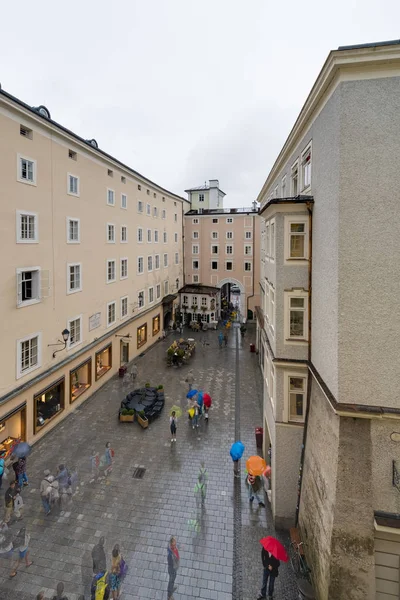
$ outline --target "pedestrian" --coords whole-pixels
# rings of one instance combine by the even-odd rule
[[[199,472],[198,476],[198,480],[195,486],[194,491],[196,502],[197,509],[204,508],[206,496],[207,485],[205,481],[205,475]]]
[[[19,462],[17,458],[16,460],[14,456],[12,456],[11,455],[10,460],[14,462],[12,462],[12,468],[14,472],[14,478],[16,482],[18,482],[19,474]]]
[[[112,597],[115,600],[119,597],[119,593],[121,584],[121,565],[122,557],[120,551],[119,545],[116,543],[112,551],[111,569],[110,580],[110,585]]]
[[[224,337],[224,335],[221,330],[218,335],[218,339],[219,347],[222,348]]]
[[[18,558],[16,563],[15,563],[10,575],[11,578],[17,576],[17,571],[20,563],[24,558],[26,569],[32,565],[32,561],[29,561],[29,547],[30,535],[26,531],[26,527],[20,529],[13,543],[13,547],[18,551]]]
[[[254,500],[254,497],[258,500],[259,506],[264,507],[265,505],[261,498],[260,499],[259,493],[262,493],[263,487],[262,481],[260,476],[254,476],[250,471],[247,476],[246,481],[248,488],[249,500],[251,504]]]
[[[58,481],[59,485],[59,489],[61,494],[66,493],[70,485],[70,477],[69,472],[67,468],[64,464],[60,464],[58,468],[58,472],[54,479]]]
[[[175,585],[176,578],[180,560],[179,552],[175,537],[171,537],[170,540],[167,551],[168,569],[169,580],[168,585],[168,600],[173,600],[173,593],[177,588]]]
[[[188,391],[191,391],[193,386],[194,380],[193,372],[191,368],[188,373],[185,381],[188,383]]]
[[[49,477],[51,477],[50,472],[47,468],[44,472],[44,477],[41,482],[40,487],[40,493],[43,506],[46,515],[48,515],[51,511],[50,503],[49,503],[51,488],[51,481],[49,481]]]
[[[12,534],[6,522],[2,521],[0,524],[0,534],[1,544],[0,555],[0,559],[11,559],[12,557],[13,551]]]
[[[48,493],[48,498],[50,506],[51,507],[52,507],[57,504],[61,506],[61,502],[59,490],[59,483],[53,476],[49,476],[48,479],[49,484]]]
[[[6,491],[5,496],[5,514],[4,518],[5,524],[9,522],[14,509],[14,500],[17,493],[16,482],[11,480],[9,487]]]
[[[64,594],[64,584],[63,582],[59,582],[57,585],[56,590],[56,594],[57,595],[53,596],[52,600],[68,600],[68,599]]]
[[[205,486],[205,493],[207,492],[208,478],[208,472],[204,461],[201,461],[200,465],[199,474],[197,475],[202,476]]]
[[[36,600],[45,600],[44,592],[42,591],[38,593],[36,597]]]
[[[228,344],[228,333],[229,332],[225,331],[223,336],[225,345],[226,348]]]
[[[23,485],[24,486],[28,486],[28,480],[26,472],[26,457],[22,457],[18,459],[17,466],[17,472],[16,470],[18,485],[22,490]]]
[[[110,442],[106,442],[105,457],[104,455],[105,462],[106,467],[103,475],[107,476],[111,473],[113,465],[114,460],[114,456],[115,454]]]
[[[93,577],[91,585],[91,600],[108,600],[110,593],[110,577],[108,572],[109,571],[105,570],[98,573]]]
[[[194,412],[192,419],[192,428],[195,429],[195,427],[199,427],[198,421],[199,417],[199,406],[196,400],[193,397],[191,405],[191,409],[195,411]]]
[[[94,482],[99,476],[100,458],[99,454],[94,448],[91,453],[90,460],[91,474],[91,478],[90,483]]]
[[[239,459],[235,460],[233,460],[234,474],[235,477],[238,478],[240,477],[240,470]]]
[[[7,451],[4,450],[0,451],[0,490],[2,486],[2,480],[4,474],[5,476],[5,468],[6,470],[5,464],[5,460],[6,452]]]
[[[93,571],[94,575],[106,571],[106,557],[104,547],[105,539],[103,535],[99,540],[98,544],[95,545],[92,550]]]
[[[14,512],[15,516],[18,520],[22,518],[23,514],[23,509],[24,503],[19,489],[17,489],[17,492],[15,496],[14,503]]]
[[[172,411],[170,418],[170,424],[171,438],[171,442],[176,442],[177,421],[176,413],[175,411]]]
[[[182,321],[181,320],[179,327],[181,337],[183,334],[184,326]]]
[[[273,555],[263,548],[262,549],[263,576],[262,585],[261,589],[260,594],[257,600],[262,600],[266,599],[267,589],[268,584],[268,600],[272,600],[273,596],[275,580],[278,576],[279,572],[280,561],[273,556]]]

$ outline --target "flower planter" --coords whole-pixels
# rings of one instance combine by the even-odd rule
[[[140,424],[142,428],[147,428],[149,424],[148,420],[145,416],[143,419],[140,415],[137,415],[137,420],[139,424]]]
[[[124,415],[120,414],[119,417],[119,421],[122,422],[134,422],[134,419],[135,415]]]

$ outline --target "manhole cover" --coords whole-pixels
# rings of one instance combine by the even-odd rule
[[[143,479],[146,469],[144,468],[139,467],[134,469],[132,477],[136,479]]]

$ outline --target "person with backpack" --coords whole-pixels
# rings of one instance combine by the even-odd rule
[[[258,502],[260,507],[265,507],[264,501],[260,498],[259,494],[263,492],[263,484],[260,476],[254,476],[250,471],[246,478],[246,483],[248,487],[249,501],[251,504],[254,500],[254,496]]]
[[[194,489],[194,494],[195,496],[197,509],[204,508],[205,501],[206,495],[206,484],[204,479],[204,475],[203,475],[199,473],[197,482]]]
[[[0,490],[2,486],[2,480],[4,474],[5,476],[5,468],[6,470],[5,464],[5,460],[6,452],[7,451],[4,450],[0,451]]]
[[[172,411],[170,418],[170,427],[171,437],[171,442],[176,442],[177,421],[176,413],[175,411]]]
[[[119,545],[116,543],[112,551],[110,582],[111,592],[113,600],[117,600],[119,596],[120,589],[121,583],[122,572],[121,568],[122,558],[120,551]]]
[[[109,582],[110,578],[107,570],[104,570],[94,575],[91,585],[91,600],[109,600],[110,594],[110,586]]]
[[[168,572],[169,577],[167,593],[168,595],[168,600],[174,600],[173,593],[176,589],[175,582],[180,561],[180,557],[176,539],[175,537],[171,537],[168,546],[167,550]]]

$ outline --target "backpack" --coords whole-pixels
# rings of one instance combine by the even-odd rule
[[[108,572],[106,571],[102,576],[97,579],[96,580],[96,576],[93,583],[92,594],[92,598],[95,600],[105,600],[105,598],[108,598],[108,586],[107,582]]]
[[[110,455],[113,459],[115,455],[115,454],[114,450],[111,448],[110,449]]]
[[[0,459],[0,476],[2,476],[4,472],[4,469],[5,463],[4,459]]]

